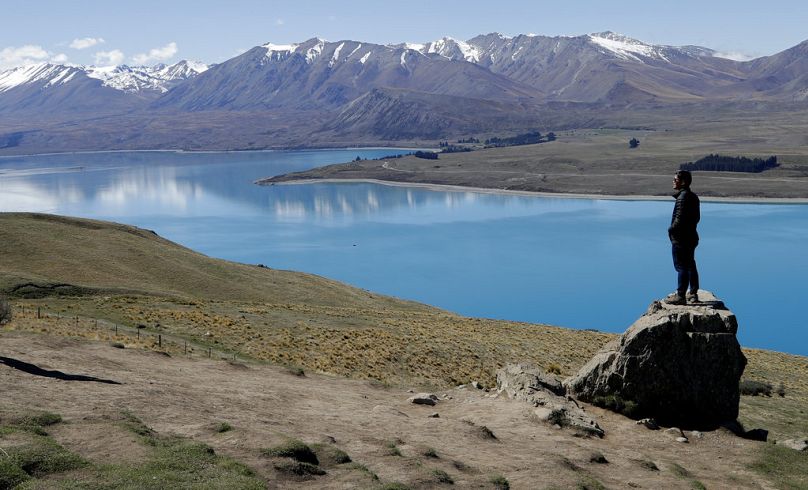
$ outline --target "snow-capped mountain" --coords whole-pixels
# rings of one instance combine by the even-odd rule
[[[80,148],[83,138],[97,138],[107,128],[131,127],[136,134],[107,133],[105,145],[137,141],[152,145],[158,140],[169,146],[174,132],[197,149],[217,133],[222,146],[229,147],[236,125],[250,147],[257,147],[273,138],[299,144],[317,134],[335,138],[329,142],[393,140],[397,138],[439,138],[485,130],[495,131],[557,126],[559,120],[573,128],[578,120],[594,125],[617,110],[628,112],[639,109],[650,113],[676,106],[682,110],[715,103],[724,108],[753,103],[808,101],[808,41],[778,54],[749,61],[728,60],[707,47],[654,45],[609,31],[576,36],[560,36],[483,34],[464,41],[446,37],[431,42],[384,45],[350,40],[332,42],[317,38],[293,44],[264,43],[222,63],[212,66],[185,61],[169,66],[138,67],[122,66],[104,68],[43,63],[0,72],[0,120],[6,129],[20,127],[26,121],[95,121],[84,137],[70,125],[71,148]],[[37,127],[22,137],[9,138],[7,145],[19,145],[36,138],[42,148],[52,144],[52,140]],[[156,132],[147,136],[146,127]]]
[[[130,93],[146,91],[165,92],[178,83],[194,77],[208,69],[208,64],[184,60],[169,66],[162,64],[151,67],[144,66],[132,67],[125,65],[104,67],[42,63],[23,66],[0,72],[0,92],[5,92],[26,85],[36,84],[43,89],[67,84],[76,79],[77,75],[83,74],[90,78],[100,80],[103,86]]]

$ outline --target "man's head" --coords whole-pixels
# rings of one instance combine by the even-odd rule
[[[673,184],[674,189],[678,189],[677,190],[690,187],[692,180],[692,176],[690,172],[685,170],[680,170],[676,172],[674,177]]]

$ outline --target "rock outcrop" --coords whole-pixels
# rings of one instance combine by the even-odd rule
[[[736,316],[708,291],[699,291],[700,303],[680,306],[654,301],[646,312],[617,340],[605,345],[576,375],[564,381],[568,394],[592,403],[630,407],[631,415],[653,417],[661,423],[687,427],[714,427],[724,421],[735,420],[738,414],[739,395],[739,380],[747,363],[736,337],[737,323]]]
[[[564,388],[560,381],[536,368],[525,364],[509,364],[497,371],[497,389],[499,393],[504,393],[510,398],[530,403],[535,409],[533,414],[538,420],[563,427],[569,427],[589,435],[603,436],[604,432],[592,418],[573,401],[567,399],[564,395]]]

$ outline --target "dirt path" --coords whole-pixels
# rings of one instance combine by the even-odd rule
[[[309,443],[331,442],[379,476],[382,482],[401,481],[417,489],[437,486],[434,470],[443,470],[454,480],[456,488],[489,487],[492,476],[503,475],[514,489],[572,487],[586,481],[597,481],[609,488],[691,488],[694,479],[711,488],[767,488],[768,484],[746,468],[760,444],[720,431],[689,435],[690,443],[677,443],[674,436],[661,431],[650,431],[628,419],[591,407],[586,407],[608,434],[602,439],[577,437],[567,429],[556,429],[532,419],[530,406],[468,387],[435,392],[443,399],[434,407],[414,405],[406,400],[412,395],[402,388],[387,388],[366,382],[312,374],[301,377],[279,367],[227,362],[222,360],[172,357],[149,351],[113,348],[107,343],[83,341],[19,332],[1,332],[0,354],[43,367],[119,381],[121,385],[67,381],[36,376],[0,365],[0,408],[16,410],[46,410],[61,414],[67,422],[53,432],[59,442],[97,462],[122,460],[143,450],[133,438],[108,436],[117,433],[109,421],[122,411],[129,411],[160,433],[176,434],[199,440],[249,465],[267,480],[270,488],[367,488],[377,484],[363,471],[335,469],[310,481],[282,481],[260,450],[293,437]],[[217,422],[227,422],[235,429],[221,434],[211,429]],[[497,438],[481,438],[481,426],[489,428]],[[590,462],[595,452],[603,455],[609,463]],[[692,476],[683,478],[676,465],[686,469]],[[391,454],[393,445],[401,455]]]

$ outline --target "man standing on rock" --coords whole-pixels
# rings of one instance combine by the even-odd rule
[[[672,246],[672,254],[674,267],[678,274],[677,291],[664,300],[670,304],[683,305],[689,302],[698,303],[699,278],[695,260],[695,252],[699,239],[697,231],[697,225],[700,219],[700,202],[698,196],[690,190],[693,175],[688,171],[680,170],[674,175],[673,188],[677,191],[673,196],[676,200],[668,233]]]

